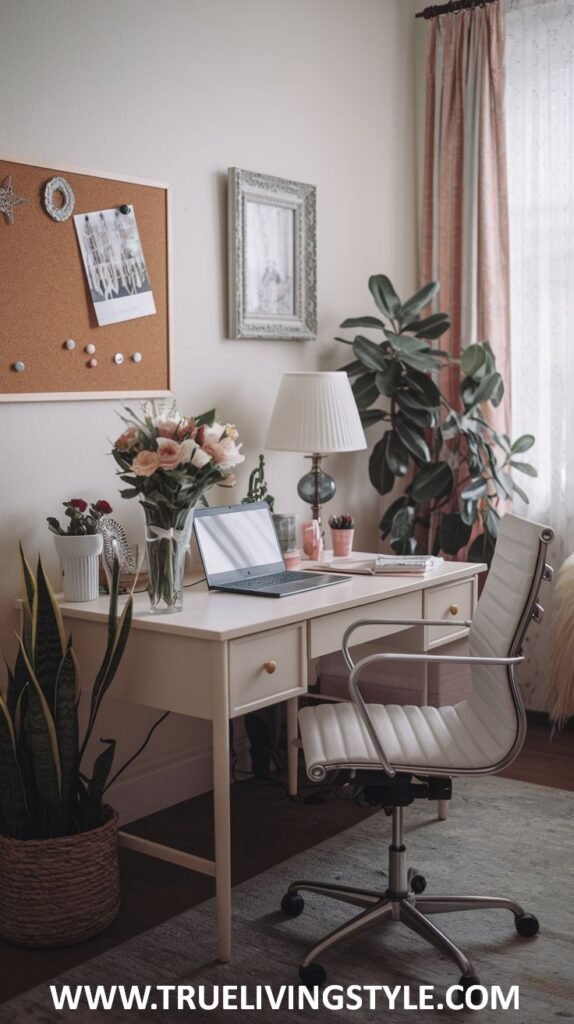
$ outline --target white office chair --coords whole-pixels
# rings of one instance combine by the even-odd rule
[[[362,912],[318,942],[303,959],[298,973],[306,985],[322,985],[326,979],[325,969],[314,958],[345,939],[377,923],[400,921],[458,963],[463,991],[478,982],[472,962],[427,916],[473,909],[500,908],[512,911],[519,935],[530,937],[538,931],[538,920],[511,899],[490,897],[422,895],[427,881],[407,866],[403,834],[403,808],[416,798],[449,799],[453,776],[497,773],[514,759],[523,745],[526,729],[526,715],[513,670],[522,659],[522,644],[531,617],[539,621],[544,611],[537,600],[541,579],[552,580],[552,568],[546,564],[546,553],[553,536],[551,529],[509,514],[501,520],[494,558],[470,627],[468,657],[396,653],[371,655],[354,665],[349,650],[350,636],[370,620],[361,620],[346,630],[342,648],[350,670],[349,687],[352,703],[325,704],[303,708],[299,715],[301,738],[309,777],[320,783],[331,769],[350,769],[354,784],[362,786],[370,803],[383,806],[392,817],[392,839],[389,851],[388,889],[382,892],[319,882],[294,881],[282,901],[282,911],[289,916],[298,916],[305,907],[301,891],[318,893],[362,908]],[[358,685],[363,667],[378,661],[392,671],[393,660],[459,663],[471,665],[472,690],[468,698],[453,706],[442,707],[365,704]],[[420,620],[396,620],[395,624],[418,625]]]

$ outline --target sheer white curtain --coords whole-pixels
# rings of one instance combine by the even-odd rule
[[[555,563],[574,548],[574,0],[505,0],[506,34],[506,99],[510,240],[511,338],[513,434],[534,433],[537,446],[528,454],[540,474],[535,480],[516,474],[516,480],[531,496],[527,516],[551,524],[558,534],[552,557]]]

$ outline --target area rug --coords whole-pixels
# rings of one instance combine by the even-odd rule
[[[361,1009],[321,1009],[249,1008],[257,985],[270,985],[276,997],[282,986],[297,985],[297,963],[309,946],[356,911],[316,896],[308,897],[302,916],[286,920],[277,909],[288,883],[296,878],[345,879],[356,885],[377,888],[385,883],[382,875],[390,833],[390,821],[382,813],[234,888],[233,960],[224,966],[215,961],[214,923],[215,911],[213,899],[58,977],[57,985],[193,986],[211,994],[214,986],[245,986],[242,1009],[166,1009],[126,1010],[117,1005],[103,1013],[107,1024],[130,1020],[195,1021],[260,1021],[264,1024],[291,1024],[297,1015],[314,1020],[416,1022],[447,1014],[457,1020],[512,1021],[522,1024],[574,1021],[573,819],[574,793],[494,777],[456,781],[447,822],[436,822],[434,804],[418,802],[406,811],[408,860],[428,877],[428,892],[509,895],[540,917],[541,931],[534,940],[518,938],[510,913],[501,910],[439,916],[434,919],[474,961],[483,985],[519,986],[519,1010],[443,1010],[369,1008],[367,1000]],[[391,924],[380,930],[370,930],[321,957],[331,985],[410,985],[412,1002],[421,985],[436,985],[435,1004],[458,979],[457,967],[402,926]],[[76,1024],[94,1019],[94,1011],[81,1004],[76,1011],[53,1009],[48,982],[0,1007],[1,1024],[54,1024],[68,1019]],[[265,842],[265,822],[253,843]]]

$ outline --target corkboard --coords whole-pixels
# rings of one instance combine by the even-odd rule
[[[86,399],[166,395],[170,389],[169,232],[169,191],[167,185],[100,176],[94,173],[42,167],[0,159],[0,183],[11,174],[14,193],[27,201],[15,208],[13,225],[0,213],[0,277],[2,292],[0,319],[0,401]],[[133,205],[156,308],[154,315],[99,327],[85,275],[73,218],[76,214],[118,207],[124,204]],[[54,176],[64,176],[76,194],[73,215],[65,222],[56,222],[45,210],[43,200],[45,183]],[[97,368],[89,368],[85,345],[96,345]],[[73,352],[63,346],[68,338],[77,342]],[[24,372],[15,372],[14,365],[18,360],[25,364]],[[119,366],[114,361],[115,353],[122,353],[125,361]],[[131,357],[137,351],[143,359],[136,364]]]

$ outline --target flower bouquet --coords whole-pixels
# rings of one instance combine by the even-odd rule
[[[154,403],[143,403],[139,417],[128,408],[124,417],[125,430],[113,445],[112,454],[119,468],[120,478],[129,486],[119,493],[126,499],[138,498],[143,508],[146,520],[146,542],[149,577],[148,591],[153,612],[170,612],[182,610],[184,557],[190,545],[193,522],[193,510],[198,501],[205,503],[205,492],[215,484],[231,485],[234,481],[233,468],[244,460],[235,426],[217,421],[215,409],[194,418],[182,417],[175,405],[159,411]]]

